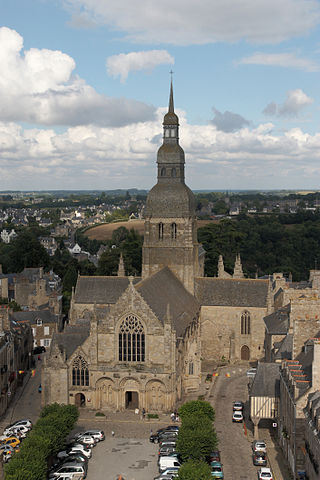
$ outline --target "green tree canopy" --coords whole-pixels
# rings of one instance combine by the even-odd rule
[[[180,454],[184,462],[185,461],[191,460],[198,461],[204,461],[211,451],[217,447],[217,437],[211,421],[208,416],[204,415],[197,416],[193,414],[192,416],[183,418],[181,428],[180,426],[177,442],[177,450]]]
[[[178,480],[208,480],[212,479],[210,466],[204,462],[192,461],[188,461],[183,463],[179,470],[178,475]]]
[[[206,416],[211,422],[214,420],[215,414],[214,410],[210,403],[202,400],[195,400],[186,403],[182,405],[179,409],[179,415],[183,422],[188,420],[189,418],[193,417]]]

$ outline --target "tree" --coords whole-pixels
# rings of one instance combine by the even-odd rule
[[[210,466],[204,462],[190,461],[186,461],[188,462],[183,463],[179,470],[178,475],[179,480],[208,480],[212,479]]]
[[[78,272],[79,266],[77,260],[73,259],[68,263],[67,267],[63,280],[63,292],[69,292],[69,294],[72,290],[72,286],[73,288],[76,284],[78,276]]]
[[[193,460],[196,461],[204,461],[217,446],[217,437],[211,421],[208,416],[204,415],[200,416],[192,415],[193,416],[183,418],[181,428],[180,426],[177,442],[177,450],[180,454],[183,461]]]
[[[179,415],[183,422],[188,419],[192,417],[199,417],[206,416],[211,422],[214,420],[215,414],[214,410],[210,403],[205,401],[199,400],[195,400],[186,403],[181,406],[179,410]]]
[[[118,268],[119,264],[120,250],[117,248],[112,248],[110,249],[105,251],[101,256],[99,260],[97,272],[98,275],[106,275],[108,276],[117,275]]]
[[[40,243],[35,233],[28,229],[24,229],[12,243],[10,253],[11,261],[9,265],[9,272],[20,272],[26,267],[49,267],[50,263],[50,258],[44,247]]]

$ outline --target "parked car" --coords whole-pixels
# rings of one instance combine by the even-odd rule
[[[159,441],[159,436],[166,432],[176,432],[176,434],[177,434],[179,430],[179,426],[175,425],[170,425],[170,426],[163,428],[159,429],[154,433],[151,434],[149,438],[150,442],[154,443],[158,443]]]
[[[255,440],[252,444],[252,448],[253,452],[261,452],[266,453],[266,446],[265,442],[259,440]]]
[[[57,465],[55,466],[59,466],[66,463],[74,462],[82,464],[87,464],[89,459],[79,452],[73,452],[71,451],[66,457],[58,459],[59,461]]]
[[[234,411],[232,416],[232,420],[233,422],[242,423],[243,421],[243,415],[242,411]]]
[[[165,470],[169,468],[176,467],[177,469],[180,467],[180,463],[175,457],[171,456],[163,456],[159,458],[159,469],[160,473],[164,472]]]
[[[256,466],[263,466],[263,467],[267,466],[267,460],[266,456],[264,452],[254,452],[252,456],[253,460],[253,464]]]
[[[233,410],[236,411],[243,411],[243,402],[239,401],[234,401],[233,404]]]
[[[76,463],[66,463],[63,465],[54,472],[49,473],[49,479],[55,479],[63,474],[78,474],[81,476],[78,478],[86,478],[87,471],[84,465]]]
[[[180,467],[169,467],[164,471],[162,472],[160,476],[170,476],[172,478],[176,478],[178,476],[178,472]]]
[[[13,435],[15,436],[19,436],[19,438],[25,438],[30,429],[27,427],[23,425],[15,425],[13,426],[8,428],[4,430],[3,435],[8,437]]]
[[[163,474],[165,475],[161,474],[160,476],[154,477],[154,480],[171,480],[178,477],[178,474],[176,473],[172,473],[170,474]]]
[[[10,445],[14,448],[18,445],[20,444],[20,440],[16,437],[14,436],[10,436],[12,437],[0,437],[0,443],[3,445]]]
[[[173,453],[176,453],[176,446],[174,445],[163,445],[165,446],[161,446],[158,453],[159,456],[170,455]]]
[[[247,377],[252,378],[254,378],[257,372],[257,368],[250,368],[246,373]]]
[[[32,429],[33,424],[32,423],[29,419],[21,419],[23,420],[19,420],[5,427],[5,429],[7,429],[13,427],[19,426],[21,425],[26,427],[30,429]]]
[[[211,452],[207,459],[208,463],[215,462],[213,461],[220,462],[221,460],[220,455],[220,451],[216,450]]]
[[[273,480],[272,473],[270,468],[263,468],[263,467],[259,469],[258,474],[258,480]]]
[[[57,454],[57,458],[67,458],[71,453],[75,454],[79,453],[89,459],[91,458],[92,454],[91,449],[87,448],[80,444],[74,444],[74,445],[66,450],[62,451],[61,451]]]
[[[214,461],[210,463],[211,469],[211,474],[212,478],[217,479],[223,479],[224,477],[222,466],[223,465],[219,462]]]
[[[95,446],[98,441],[92,436],[90,435],[80,435],[82,434],[75,436],[75,440],[77,443],[81,443],[92,448]]]
[[[84,436],[91,436],[97,441],[101,441],[105,440],[105,435],[103,431],[102,430],[98,430],[94,429],[92,430],[88,430],[82,433],[82,432],[77,435],[76,435],[75,439],[76,438]]]

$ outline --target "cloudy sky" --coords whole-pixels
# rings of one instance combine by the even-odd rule
[[[320,189],[320,0],[19,0],[0,0],[0,190],[151,188],[156,178],[156,152],[162,141],[162,120],[168,104],[170,70],[174,70],[175,107],[180,119],[180,142],[186,153],[186,181],[192,189]]]

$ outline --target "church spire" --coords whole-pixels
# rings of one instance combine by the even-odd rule
[[[174,103],[173,94],[173,90],[172,77],[171,80],[170,93],[169,104],[169,108],[168,112],[170,113],[174,113]]]

